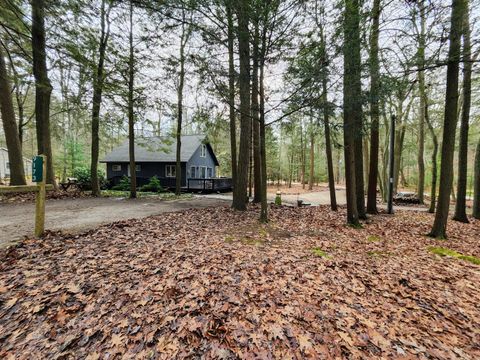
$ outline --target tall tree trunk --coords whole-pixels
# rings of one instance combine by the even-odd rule
[[[325,136],[325,147],[327,162],[327,170],[329,189],[330,200],[330,204],[332,211],[337,211],[338,209],[336,198],[335,185],[335,179],[333,165],[333,161],[331,139],[329,117],[328,99],[327,88],[327,80],[326,76],[323,76],[322,81],[322,93],[323,113],[323,117]]]
[[[436,205],[436,198],[437,176],[437,157],[439,144],[438,143],[438,139],[430,120],[429,115],[428,101],[428,97],[426,95],[425,100],[425,119],[430,133],[432,137],[433,145],[433,149],[431,161],[432,163],[432,171],[431,190],[429,212],[434,214]]]
[[[382,104],[383,108],[382,115],[383,121],[383,125],[385,129],[384,143],[382,147],[382,167],[381,172],[379,175],[379,181],[381,186],[382,196],[382,200],[387,203],[388,192],[387,194],[388,188],[387,170],[388,166],[389,158],[387,149],[389,148],[390,129],[389,118],[388,120],[385,107],[385,103]]]
[[[268,221],[267,185],[267,162],[266,153],[265,108],[265,97],[264,76],[266,49],[266,32],[264,28],[262,32],[262,42],[260,56],[260,63],[259,70],[260,74],[259,79],[259,94],[260,98],[259,102],[260,128],[260,158],[261,192],[261,203],[260,222],[265,223]]]
[[[19,83],[18,83],[16,84],[15,85],[15,94],[18,111],[18,135],[21,149],[23,145],[24,133],[24,128],[26,124],[25,119],[25,112],[24,103],[27,97],[28,91],[28,87],[26,93],[22,100],[20,89]]]
[[[366,190],[368,189],[369,171],[369,149],[368,132],[366,132],[362,140],[363,161],[363,175],[364,185],[366,186]]]
[[[361,203],[358,194],[363,193],[362,180],[363,172],[361,164],[357,164],[358,160],[362,161],[361,151],[356,157],[357,145],[361,143],[361,137],[358,133],[361,123],[361,119],[360,78],[360,50],[359,27],[359,4],[358,0],[345,0],[344,25],[344,42],[343,46],[344,64],[344,82],[343,86],[344,116],[344,145],[347,211],[347,220],[348,224],[355,226],[359,225],[359,213],[358,207]]]
[[[474,167],[474,190],[473,205],[473,209],[472,214],[474,218],[479,219],[480,219],[480,138],[479,140],[476,147],[476,149]]]
[[[453,159],[455,143],[455,136],[457,121],[458,97],[458,83],[461,35],[465,4],[465,0],[452,0],[451,26],[449,38],[450,40],[447,71],[447,83],[445,105],[445,109],[441,158],[441,165],[439,194],[435,219],[432,229],[429,235],[436,238],[446,238],[446,230],[449,213],[450,199],[450,195],[452,190],[453,170]]]
[[[301,147],[300,156],[301,167],[300,172],[300,180],[302,185],[302,189],[305,189],[305,184],[306,164],[306,139],[304,139],[303,122],[301,123],[300,132],[300,143]]]
[[[313,121],[311,121],[310,138],[310,149],[309,162],[310,160],[309,169],[309,185],[308,189],[313,191],[314,179],[314,171],[315,157],[314,159],[315,153],[315,135],[313,127]]]
[[[130,178],[130,198],[137,198],[136,187],[136,174],[135,151],[135,136],[134,125],[135,121],[134,114],[134,82],[135,68],[134,70],[135,62],[134,56],[133,35],[133,0],[130,0],[130,11],[129,18],[130,22],[129,33],[129,59],[128,64],[129,70],[128,75],[128,123],[129,145],[129,156]]]
[[[417,60],[419,69],[418,76],[420,99],[420,106],[418,146],[417,163],[418,161],[418,174],[417,195],[420,203],[424,204],[424,192],[425,174],[424,153],[425,131],[425,86],[425,73],[424,69],[425,65],[425,24],[426,20],[425,9],[426,6],[424,0],[421,0],[418,5],[420,9],[420,14],[421,28],[418,40]]]
[[[183,94],[185,78],[185,50],[190,34],[190,29],[186,27],[185,9],[182,9],[182,31],[180,41],[180,50],[179,59],[180,63],[179,80],[177,92],[177,117],[176,140],[176,170],[175,174],[176,178],[176,188],[175,192],[177,196],[181,194],[182,173],[181,170],[181,141],[183,117]]]
[[[110,6],[107,11],[106,4],[107,0],[102,0],[100,17],[101,29],[101,34],[99,43],[98,60],[96,71],[93,83],[92,115],[91,128],[91,164],[90,168],[91,178],[92,196],[100,196],[100,189],[98,175],[99,143],[99,133],[100,111],[105,78],[104,73],[104,69],[105,57],[108,41],[110,34],[110,25],[109,18]]]
[[[327,84],[328,80],[328,70],[327,66],[328,62],[328,57],[326,49],[326,43],[323,24],[319,22],[320,41],[322,62],[325,65],[322,70],[322,95],[321,99],[323,114],[323,119],[325,135],[325,147],[327,162],[327,172],[329,188],[330,204],[332,211],[337,211],[338,209],[336,198],[335,185],[335,176],[333,164],[333,157],[331,141],[329,117],[330,109],[329,109]],[[340,153],[337,151],[337,168],[336,166],[337,174],[337,182],[340,182]]]
[[[234,56],[234,27],[232,9],[230,0],[226,0],[226,6],[228,29],[228,56],[229,68],[228,72],[229,94],[229,113],[231,160],[231,167],[232,179],[235,190],[237,178],[237,156],[236,133],[235,97],[235,79]]]
[[[260,130],[259,107],[259,54],[259,24],[257,16],[255,14],[254,25],[254,31],[252,59],[252,98],[251,103],[253,134],[253,164],[254,176],[253,180],[254,184],[254,192],[253,203],[261,203],[261,165],[260,142]]]
[[[349,71],[353,71],[352,78],[352,91],[350,95],[353,97],[353,109],[352,116],[354,120],[354,145],[355,167],[355,187],[358,215],[360,219],[366,219],[365,196],[364,176],[363,165],[363,118],[361,90],[361,72],[360,25],[360,5],[359,0],[346,1],[351,2],[353,8],[353,20],[351,28],[351,36],[354,41],[350,44],[352,47],[351,52],[352,60],[351,58],[352,65]]]
[[[251,131],[251,139],[249,153],[249,163],[248,182],[248,199],[252,198],[253,190],[253,122],[252,120]]]
[[[0,46],[0,107],[1,115],[8,153],[8,157],[10,168],[10,185],[25,185],[26,183],[21,145],[18,133],[12,97],[11,85],[8,76],[7,69],[1,44]]]
[[[48,75],[46,52],[45,25],[45,0],[36,0],[31,2],[32,12],[32,25],[31,29],[32,37],[33,71],[35,82],[35,109],[36,121],[37,143],[38,153],[43,154],[47,156],[47,168],[46,181],[56,187],[56,183],[53,162],[50,129],[50,100],[52,88]]]
[[[370,146],[370,155],[369,172],[367,198],[367,213],[374,214],[378,213],[377,206],[377,189],[378,169],[379,147],[379,117],[380,113],[379,108],[379,36],[380,0],[374,0],[372,11],[372,27],[370,37],[370,77],[371,81],[370,88],[370,101],[371,123]]]
[[[471,80],[472,68],[471,55],[470,32],[468,0],[465,0],[465,10],[463,26],[463,62],[464,66],[463,73],[463,103],[461,117],[460,137],[458,161],[457,198],[455,209],[454,220],[466,223],[469,223],[466,211],[466,200],[468,160],[468,138],[470,114],[471,102]]]
[[[239,59],[240,65],[239,85],[240,91],[240,131],[241,129],[240,139],[239,156],[237,170],[237,180],[233,198],[232,207],[237,210],[246,210],[248,177],[249,159],[249,152],[251,139],[250,96],[250,63],[249,34],[249,0],[239,0],[236,5],[238,24]]]

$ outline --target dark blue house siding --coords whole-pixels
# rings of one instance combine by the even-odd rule
[[[137,185],[141,186],[147,183],[151,177],[156,176],[160,179],[162,186],[171,188],[175,186],[175,177],[166,177],[166,166],[171,165],[175,166],[175,162],[154,162],[142,163],[140,162],[135,164],[140,166],[140,171],[136,171]],[[107,163],[107,179],[109,179],[111,185],[116,185],[123,176],[128,176],[128,171],[129,163]],[[181,163],[182,171],[182,186],[186,186],[186,163]],[[121,171],[113,171],[115,165],[121,165]]]

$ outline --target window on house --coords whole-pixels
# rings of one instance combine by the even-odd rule
[[[190,175],[191,178],[196,178],[196,168],[195,166],[191,166]]]
[[[207,145],[203,144],[201,146],[201,152],[200,156],[202,157],[206,157],[206,146]]]
[[[112,171],[117,172],[121,171],[121,165],[112,165]]]
[[[166,165],[166,177],[176,177],[176,166],[174,165]]]
[[[10,169],[10,163],[8,162],[6,162],[6,169]]]
[[[209,167],[208,169],[207,167],[207,176],[208,178],[212,178],[213,176],[213,169]]]
[[[200,178],[205,179],[206,177],[206,167],[201,167],[199,168],[200,172]]]
[[[141,171],[141,165],[136,165],[136,170],[137,172]]]

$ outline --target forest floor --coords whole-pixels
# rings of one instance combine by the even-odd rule
[[[51,233],[43,240],[26,239],[18,246],[0,252],[0,358],[70,358],[160,358],[250,359],[289,358],[397,358],[480,359],[480,258],[480,222],[473,219],[470,225],[449,221],[449,240],[435,240],[425,236],[432,224],[433,215],[424,212],[398,211],[394,216],[383,214],[371,217],[360,230],[345,226],[345,208],[334,214],[326,206],[305,208],[273,207],[268,225],[258,224],[258,207],[243,213],[232,211],[227,205],[209,208],[185,210],[141,219],[119,221],[75,236]]]
[[[46,201],[46,221],[45,228],[51,230],[60,230],[71,233],[76,233],[97,227],[102,224],[133,218],[141,218],[156,214],[193,208],[205,207],[225,204],[225,200],[217,199],[206,199],[187,196],[177,199],[166,200],[161,195],[157,196],[147,196],[132,200],[121,196],[105,197],[99,197],[53,198]],[[25,202],[0,203],[0,248],[10,245],[24,237],[33,234],[35,211],[34,200],[26,199]]]

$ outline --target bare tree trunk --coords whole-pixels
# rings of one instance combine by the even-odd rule
[[[420,203],[424,204],[424,192],[425,174],[424,153],[425,131],[425,87],[425,74],[424,70],[425,62],[425,24],[426,20],[424,0],[421,0],[418,5],[420,9],[421,27],[418,42],[419,42],[417,54],[419,71],[418,75],[420,98],[419,134],[418,152],[417,156],[418,168],[418,174],[417,195]]]
[[[371,122],[370,155],[369,172],[367,198],[367,213],[374,214],[378,213],[376,200],[377,196],[378,163],[379,153],[379,75],[379,21],[381,9],[380,6],[380,0],[374,0],[372,11],[372,26],[370,38],[370,76],[371,80],[370,89],[370,102]]]
[[[473,209],[472,214],[474,218],[479,219],[480,219],[480,138],[477,144],[475,156],[474,171],[474,190],[473,205]]]
[[[454,220],[466,223],[469,223],[466,211],[466,198],[468,162],[468,138],[470,114],[471,102],[471,80],[472,68],[471,55],[470,32],[468,0],[464,0],[466,4],[463,26],[463,62],[464,66],[463,81],[463,102],[461,118],[460,138],[458,160],[457,198],[455,209]]]
[[[48,75],[46,52],[45,25],[45,0],[36,0],[31,2],[32,10],[32,25],[31,29],[32,39],[33,69],[36,90],[35,95],[35,109],[38,153],[43,154],[47,156],[47,168],[46,181],[56,187],[56,183],[53,162],[53,158],[51,145],[50,124],[50,99],[52,88]]]
[[[253,192],[253,120],[251,130],[252,131],[250,144],[249,155],[249,162],[248,181],[248,199],[252,198]]]
[[[7,72],[7,69],[1,44],[0,47],[0,106],[1,116],[8,152],[8,157],[10,168],[10,185],[25,185],[26,183],[21,145],[18,133],[12,97],[12,92],[10,83]]]
[[[311,124],[310,135],[310,154],[309,158],[310,162],[309,169],[309,190],[313,190],[314,180],[314,170],[315,158],[314,160],[315,152],[315,136],[312,122]]]
[[[290,152],[291,152],[290,156],[289,169],[288,188],[292,188],[293,174],[294,156],[294,152],[293,145],[291,145]]]
[[[436,198],[437,176],[437,157],[439,144],[438,146],[438,140],[430,120],[429,116],[428,101],[428,97],[425,97],[425,119],[430,133],[432,137],[433,145],[433,149],[431,161],[432,163],[432,171],[431,190],[429,212],[434,214],[436,205]]]
[[[359,4],[358,0],[345,0],[344,25],[344,42],[343,46],[344,64],[344,79],[343,90],[344,112],[344,143],[347,210],[347,223],[355,227],[359,225],[359,215],[358,207],[361,203],[358,195],[361,191],[363,197],[362,179],[356,179],[359,173],[360,178],[364,175],[361,168],[361,164],[357,164],[358,155],[356,156],[359,134],[357,133],[361,128],[361,103],[359,87],[361,87],[360,80],[360,50],[359,27]],[[362,158],[360,149],[360,157],[360,161]]]
[[[331,139],[329,117],[328,101],[327,86],[327,80],[325,75],[322,80],[322,103],[324,104],[323,109],[323,117],[325,136],[325,147],[327,162],[327,171],[329,188],[330,200],[330,206],[333,211],[337,211],[338,209],[336,198],[335,185],[335,181],[333,165],[333,161]],[[338,175],[340,172],[338,170]]]
[[[303,123],[302,121],[300,131],[301,146],[300,155],[301,168],[300,171],[300,180],[302,185],[302,189],[305,189],[305,183],[306,163],[306,142],[304,138]]]
[[[228,51],[229,69],[228,73],[229,93],[229,111],[230,133],[231,162],[231,167],[232,179],[235,189],[237,178],[237,156],[236,133],[235,99],[235,79],[234,56],[234,27],[232,10],[230,1],[226,0],[226,8],[228,27]]]
[[[385,142],[383,146],[382,155],[382,169],[379,175],[380,182],[382,195],[382,201],[387,202],[388,193],[387,195],[388,187],[387,170],[389,158],[388,160],[388,152],[387,150],[389,146],[390,128],[389,121],[386,115],[385,103],[383,103],[383,115],[382,117],[384,122],[385,134]]]
[[[264,223],[268,222],[268,214],[267,191],[267,167],[266,148],[265,115],[265,98],[264,75],[266,48],[266,32],[264,28],[262,32],[262,41],[260,63],[259,89],[260,103],[259,101],[260,124],[260,162],[261,166],[260,170],[261,178],[261,203],[260,222]]]
[[[182,22],[181,27],[182,29],[180,41],[180,53],[179,64],[180,62],[179,81],[177,91],[177,117],[176,140],[176,169],[175,173],[176,181],[176,188],[175,192],[177,196],[181,194],[182,175],[181,166],[181,138],[182,134],[183,112],[183,94],[185,78],[185,63],[186,59],[185,54],[185,48],[190,36],[190,28],[186,28],[186,24],[185,9],[182,9]]]
[[[453,159],[455,143],[455,136],[457,121],[458,97],[458,82],[460,51],[460,43],[465,4],[465,0],[452,0],[451,28],[449,38],[450,41],[449,50],[447,72],[447,83],[444,120],[441,163],[440,184],[439,194],[435,219],[432,229],[428,236],[439,238],[446,238],[446,229],[450,203],[450,195],[452,190],[453,170]]]
[[[363,117],[361,91],[361,66],[360,31],[359,27],[360,15],[360,4],[358,0],[346,1],[352,3],[353,9],[353,21],[350,28],[352,40],[355,39],[349,44],[352,48],[350,51],[352,65],[349,70],[354,72],[351,75],[351,84],[352,88],[350,94],[353,104],[351,116],[354,120],[354,145],[355,167],[355,187],[358,216],[361,219],[366,219],[365,196],[364,176],[363,165]]]
[[[369,171],[369,148],[368,133],[365,133],[365,135],[362,140],[363,161],[363,175],[364,185],[366,186],[366,190],[368,189]]]
[[[134,125],[135,121],[134,116],[134,74],[135,70],[134,68],[135,64],[133,42],[133,0],[130,0],[130,11],[129,18],[130,22],[129,33],[129,58],[128,65],[129,69],[128,74],[128,122],[129,144],[129,156],[130,178],[130,198],[137,198],[136,187],[136,174],[135,151],[135,138]]]
[[[102,0],[100,20],[101,24],[101,34],[99,43],[98,60],[95,77],[93,83],[92,115],[91,130],[91,164],[90,168],[92,193],[93,196],[100,196],[100,191],[98,173],[99,145],[99,133],[100,111],[105,78],[104,73],[104,67],[105,57],[108,41],[110,34],[110,23],[109,19],[110,7],[106,10],[106,4],[107,0]]]
[[[239,86],[240,88],[240,123],[241,129],[239,155],[237,170],[237,180],[233,198],[232,207],[237,210],[246,210],[248,177],[249,159],[249,152],[251,139],[250,96],[250,63],[249,34],[249,0],[239,0],[236,5],[238,21],[238,34],[240,66]]]
[[[259,75],[258,77],[259,69],[259,24],[257,16],[255,14],[254,25],[254,29],[252,67],[252,99],[251,104],[252,116],[253,138],[253,170],[254,177],[253,181],[254,185],[254,192],[253,203],[261,203],[261,165],[260,142],[259,96]]]

